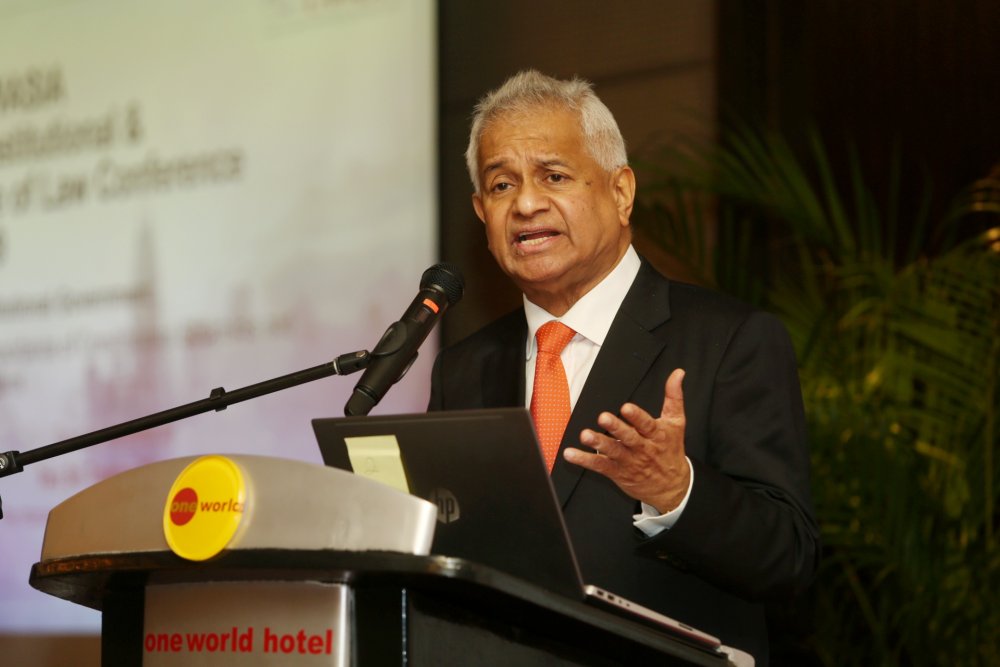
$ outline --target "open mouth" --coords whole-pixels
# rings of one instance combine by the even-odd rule
[[[519,234],[516,239],[516,243],[523,245],[537,245],[542,243],[548,239],[559,235],[558,232],[551,230],[539,230],[537,231],[527,232]]]

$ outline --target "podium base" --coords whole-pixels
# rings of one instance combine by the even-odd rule
[[[194,564],[168,552],[95,556],[36,563],[29,580],[34,588],[102,611],[102,666],[127,667],[152,664],[247,665],[252,652],[239,650],[251,646],[263,657],[265,629],[270,628],[270,646],[281,652],[281,664],[338,665],[405,665],[409,667],[574,665],[603,666],[633,664],[728,666],[725,655],[710,653],[659,632],[488,568],[453,558],[381,552],[310,551],[267,549],[229,551],[210,561]],[[208,614],[193,614],[203,647],[195,661],[190,653],[159,651],[160,642],[188,642],[184,626],[156,626],[162,603],[180,605],[176,613],[203,603]],[[221,609],[247,607],[235,625],[231,616],[208,627],[213,601],[223,601]],[[311,612],[294,600],[305,591],[333,591],[315,596],[328,611]],[[182,662],[151,662],[154,656],[184,657]],[[347,645],[340,655],[332,649],[338,638]],[[332,629],[330,653],[326,653],[326,629]],[[260,591],[283,589],[283,593],[269,597]],[[339,607],[343,624],[337,626],[334,609]],[[279,616],[287,626],[268,625]],[[217,650],[207,651],[209,640]]]

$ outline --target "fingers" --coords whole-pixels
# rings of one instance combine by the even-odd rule
[[[617,466],[615,459],[622,454],[623,444],[606,435],[588,429],[581,431],[580,440],[582,444],[596,450],[592,453],[576,448],[566,448],[563,455],[567,461],[607,476],[613,475]]]
[[[620,457],[626,447],[626,445],[620,441],[607,435],[601,434],[589,429],[581,431],[580,442],[593,449],[599,454],[611,459],[615,459]]]
[[[620,408],[620,416],[607,412],[600,413],[596,423],[605,433],[589,429],[583,430],[580,435],[581,444],[595,451],[591,452],[571,447],[565,449],[563,455],[568,462],[604,475],[630,496],[655,507],[672,508],[678,495],[682,498],[689,485],[690,471],[684,460],[684,444],[685,424],[683,382],[685,374],[683,369],[675,369],[666,380],[661,413],[655,417],[633,403],[627,403]]]
[[[671,373],[666,382],[663,406],[661,412],[661,417],[676,422],[683,423],[684,414],[683,382],[685,375],[685,370],[677,368]]]
[[[597,420],[598,425],[615,439],[629,446],[635,446],[644,438],[650,438],[655,434],[657,427],[656,419],[634,404],[628,403],[621,407],[621,418],[609,412],[600,413]]]
[[[608,443],[617,442],[618,446],[633,447],[638,446],[651,439],[662,437],[664,429],[675,430],[685,426],[683,387],[685,373],[684,369],[675,369],[668,378],[665,384],[664,402],[658,419],[633,403],[627,403],[620,409],[621,417],[609,412],[600,413],[597,420],[598,425],[609,434]],[[585,431],[591,439],[600,437],[591,431]],[[589,446],[594,446],[582,437],[580,441]],[[603,441],[594,440],[599,443]]]
[[[574,448],[566,448],[563,453],[563,456],[568,462],[607,476],[613,475],[617,465],[613,460],[599,453],[592,453]]]
[[[646,411],[636,405],[631,403],[627,403],[621,407],[621,415],[628,424],[624,428],[631,427],[640,436],[644,438],[650,438],[656,433],[658,426],[656,419]]]

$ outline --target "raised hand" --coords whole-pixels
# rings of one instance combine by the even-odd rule
[[[567,448],[563,455],[567,461],[606,476],[630,496],[665,513],[677,507],[684,498],[690,483],[690,467],[685,459],[684,444],[685,420],[682,384],[684,376],[684,369],[675,369],[666,381],[664,400],[660,415],[655,418],[635,404],[627,403],[621,407],[620,417],[608,412],[602,412],[596,422],[607,434],[586,429],[581,432],[580,443],[593,449],[593,453],[574,448]]]

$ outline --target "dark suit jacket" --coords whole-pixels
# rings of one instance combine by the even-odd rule
[[[723,643],[751,652],[761,665],[767,663],[767,639],[762,600],[795,594],[811,581],[818,559],[818,533],[809,498],[809,467],[803,411],[795,357],[787,334],[778,319],[709,290],[669,281],[645,262],[622,304],[573,411],[561,447],[577,444],[581,429],[594,428],[600,411],[616,411],[628,400],[657,416],[663,403],[665,379],[674,368],[684,368],[685,446],[695,476],[688,505],[673,528],[649,539],[632,526],[638,504],[603,477],[558,459],[551,475],[585,580],[721,637]],[[524,356],[527,326],[520,308],[439,354],[434,366],[430,407],[433,411],[524,405]]]

